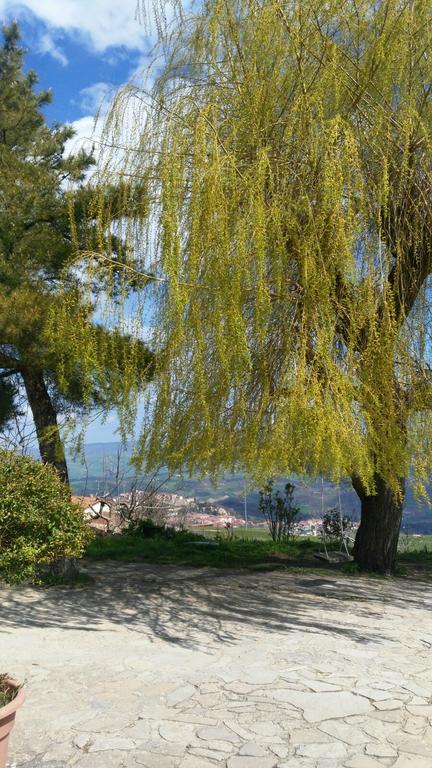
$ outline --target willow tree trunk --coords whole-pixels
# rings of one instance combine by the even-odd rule
[[[394,490],[390,489],[380,477],[376,475],[375,480],[376,491],[375,495],[367,495],[358,479],[353,477],[353,485],[359,497],[361,504],[361,520],[354,544],[354,558],[362,570],[371,571],[389,575],[396,566],[398,543],[403,509],[405,494],[405,480],[400,480],[400,493],[396,494]]]
[[[65,483],[69,484],[68,470],[57,420],[57,413],[52,402],[41,371],[26,369],[21,371],[23,379],[27,397],[33,416],[40,453],[43,462],[51,464],[55,467],[60,477]]]

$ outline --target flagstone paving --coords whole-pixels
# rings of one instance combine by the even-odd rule
[[[27,698],[12,736],[10,767],[19,768],[249,768],[432,768],[432,587],[424,581],[347,578],[337,573],[276,572],[262,573],[203,570],[134,564],[100,563],[87,566],[96,583],[78,589],[3,589],[1,594],[0,667],[26,681]]]

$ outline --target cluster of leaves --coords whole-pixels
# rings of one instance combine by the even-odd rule
[[[352,526],[352,519],[350,516],[342,514],[338,508],[331,508],[326,511],[323,517],[322,526],[324,535],[329,538],[341,538],[347,533],[348,533]]]
[[[10,703],[16,696],[19,690],[19,687],[11,686],[10,681],[10,676],[5,673],[0,673],[0,709]]]
[[[269,480],[260,492],[259,505],[259,510],[267,522],[270,534],[274,542],[276,542],[287,539],[292,533],[295,520],[300,511],[299,507],[294,506],[294,496],[295,486],[290,483],[286,483],[283,496],[279,490],[273,491],[273,481]]]
[[[52,466],[41,463],[28,456],[21,456],[3,449],[0,453],[0,573],[9,583],[17,583],[27,579],[36,580],[38,566],[52,563],[63,557],[81,557],[93,533],[84,522],[82,512],[79,507],[71,502],[68,489],[61,481],[56,471]]]

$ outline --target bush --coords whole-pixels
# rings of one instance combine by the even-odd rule
[[[71,502],[68,488],[62,482],[53,466],[4,450],[0,450],[0,573],[10,583],[17,583],[27,579],[36,580],[37,569],[41,566],[53,563],[60,558],[81,556],[92,535],[92,531],[85,523],[81,509]]]
[[[145,538],[153,538],[158,537],[167,539],[174,538],[176,533],[174,528],[155,523],[153,519],[149,518],[145,518],[130,523],[127,529],[123,530],[125,534],[130,534]]]
[[[329,538],[336,538],[340,539],[352,529],[353,522],[351,517],[347,515],[342,515],[338,508],[332,508],[327,510],[323,517],[322,527],[324,535]]]

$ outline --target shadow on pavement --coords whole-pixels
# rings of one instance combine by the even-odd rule
[[[271,633],[306,633],[342,636],[357,643],[379,643],[393,640],[385,619],[385,608],[389,603],[401,611],[424,608],[432,599],[431,584],[419,584],[405,580],[382,580],[357,577],[353,579],[331,572],[328,577],[278,571],[258,574],[248,572],[187,568],[131,563],[105,562],[87,564],[87,572],[95,578],[95,583],[76,588],[54,587],[42,589],[26,588],[4,588],[1,592],[1,607],[0,632],[21,627],[56,628],[94,632],[121,627],[188,648],[206,649],[210,641],[232,644],[257,631]]]

